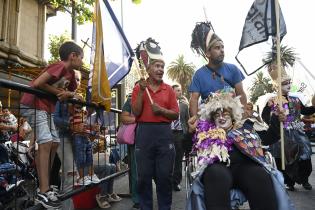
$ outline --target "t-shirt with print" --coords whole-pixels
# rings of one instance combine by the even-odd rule
[[[197,70],[193,77],[189,90],[191,92],[196,92],[200,93],[202,99],[206,99],[210,93],[213,93],[219,90],[228,89],[234,88],[235,85],[240,82],[246,78],[244,76],[237,66],[227,63],[223,63],[223,64],[217,71],[220,75],[224,77],[224,81],[220,76],[214,75],[212,71],[206,66],[204,66]],[[233,85],[233,87],[230,86]]]
[[[77,85],[75,79],[75,74],[73,70],[67,70],[63,61],[61,61],[54,64],[52,64],[45,68],[42,73],[46,72],[51,75],[52,78],[48,82],[48,84],[54,86],[54,87],[66,90],[73,91],[77,88]],[[56,99],[52,98],[40,98],[35,96],[35,95],[28,93],[24,93],[20,102],[24,105],[30,107],[45,111],[49,113],[53,113],[55,110]],[[36,79],[30,83],[31,88],[32,86],[33,88],[33,84]]]

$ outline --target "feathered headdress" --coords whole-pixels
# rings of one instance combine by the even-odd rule
[[[192,33],[192,36],[191,47],[197,54],[202,55],[206,60],[206,53],[209,48],[217,41],[223,41],[216,35],[218,34],[215,34],[211,25],[209,22],[199,22],[201,23],[197,23]]]
[[[143,66],[147,69],[149,65],[149,64],[153,63],[153,61],[159,60],[164,62],[163,55],[161,51],[161,49],[157,42],[153,39],[152,38],[148,38],[146,41],[142,41],[137,47],[135,50],[136,51],[136,55],[139,61],[140,61],[140,65],[145,65]]]
[[[243,106],[240,101],[240,96],[235,97],[235,93],[231,92],[221,91],[222,92],[217,92],[210,95],[209,96],[206,102],[206,103],[201,106],[200,105],[200,110],[197,115],[199,115],[201,120],[211,121],[211,114],[219,109],[231,109],[235,123],[240,123],[242,119],[243,110]]]

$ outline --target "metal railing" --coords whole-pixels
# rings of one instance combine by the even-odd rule
[[[34,203],[38,184],[38,179],[35,168],[36,166],[35,161],[31,162],[26,165],[21,159],[20,154],[28,155],[25,153],[19,151],[26,145],[19,144],[20,138],[18,135],[15,147],[10,146],[13,142],[1,142],[1,144],[5,145],[8,150],[10,162],[16,165],[14,174],[15,178],[15,187],[12,192],[12,200],[7,202],[7,203],[0,200],[0,209],[5,209],[9,207],[18,208],[19,203],[18,196],[19,193],[28,195],[27,201],[28,205],[25,204],[25,208],[34,209],[42,209],[42,205]],[[86,103],[71,99],[71,100],[66,101],[67,106],[73,105],[77,104],[88,108],[93,108],[98,113],[108,115],[103,118],[103,124],[100,132],[94,141],[94,143],[98,149],[96,156],[95,154],[97,164],[98,166],[102,164],[107,164],[111,160],[107,160],[105,156],[104,160],[100,160],[100,157],[104,151],[106,157],[106,151],[117,153],[119,158],[116,164],[122,168],[127,165],[122,162],[122,159],[127,155],[128,151],[127,146],[117,144],[116,140],[117,122],[115,122],[121,110],[115,109],[112,108],[110,112],[105,112],[103,108],[91,103]],[[57,101],[57,97],[53,95],[26,85],[2,79],[0,79],[0,92],[10,89],[16,91],[15,98],[18,102],[23,93],[29,93],[41,98],[53,98]],[[73,178],[72,186],[66,191],[61,187],[64,192],[59,198],[62,201],[70,198],[94,187],[102,183],[125,174],[129,172],[129,166],[123,169],[100,179],[100,183],[94,184],[92,183],[85,186],[76,186],[76,180]],[[16,131],[11,133],[19,134],[21,127],[20,121],[21,115],[21,110],[26,109],[19,104],[11,104],[10,111],[15,113],[18,123]],[[65,176],[64,163],[65,157],[64,150],[62,150],[61,167],[61,179],[61,184]],[[31,190],[27,189],[27,184],[23,183],[23,187],[19,188],[18,185],[18,178],[28,180],[30,186],[31,184]],[[36,127],[32,127],[34,136],[30,138],[36,139]],[[64,144],[63,135],[60,135],[61,145]],[[76,160],[72,159],[73,167],[73,171],[75,171],[74,165]],[[6,192],[2,192],[1,197],[6,196],[7,198]],[[6,98],[0,96],[0,100],[2,101],[6,100]],[[21,170],[22,167],[26,168],[22,174]],[[103,148],[99,145],[103,141]],[[30,191],[33,193],[24,192],[22,191]],[[37,113],[35,109],[34,109],[35,116]],[[33,155],[28,151],[30,156]],[[103,140],[99,139],[103,136]],[[11,154],[16,153],[15,156]],[[13,156],[16,157],[12,160]],[[34,123],[30,122],[28,123],[32,124]]]

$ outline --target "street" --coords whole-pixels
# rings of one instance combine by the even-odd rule
[[[306,190],[300,185],[295,185],[296,191],[292,192],[288,192],[295,205],[297,210],[313,210],[315,205],[315,175],[314,171],[315,165],[315,155],[313,155],[312,158],[313,169],[313,173],[311,174],[309,182],[314,188],[310,191]],[[186,193],[185,187],[183,182],[182,186],[182,190],[179,192],[173,192],[173,201],[172,210],[181,210],[185,209]],[[126,175],[115,180],[114,187],[114,192],[118,193],[127,194],[128,192],[128,176]],[[132,210],[132,206],[133,204],[130,198],[124,197],[122,201],[112,204],[111,210]],[[154,210],[158,210],[157,206],[156,195],[154,191]],[[244,205],[241,209],[249,209],[248,205]],[[97,210],[100,208],[96,208]]]

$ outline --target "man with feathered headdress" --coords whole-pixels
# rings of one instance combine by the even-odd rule
[[[179,114],[179,109],[175,94],[172,87],[163,82],[164,66],[165,65],[160,48],[157,42],[150,38],[138,45],[136,53],[142,65],[143,64],[149,76],[147,80],[141,79],[134,89],[132,95],[132,112],[136,117],[137,127],[135,141],[136,164],[138,176],[138,190],[141,210],[149,210],[153,209],[152,189],[152,179],[155,179],[159,210],[160,209],[170,210],[172,202],[172,176],[175,154],[175,150],[173,142],[173,138],[171,128],[171,122],[177,119]]]
[[[223,42],[218,35],[214,33],[211,27],[210,23],[201,22],[203,23],[197,23],[194,29],[192,35],[191,48],[197,52],[197,54],[202,55],[207,61],[208,59],[208,64],[198,69],[194,75],[189,90],[191,92],[190,105],[190,112],[191,116],[195,116],[197,114],[198,106],[198,100],[200,96],[203,100],[207,98],[209,94],[223,89],[234,88],[236,95],[241,95],[241,101],[244,106],[246,105],[247,101],[246,95],[243,89],[242,81],[244,80],[244,76],[239,69],[235,65],[223,62],[224,58],[224,46]]]

